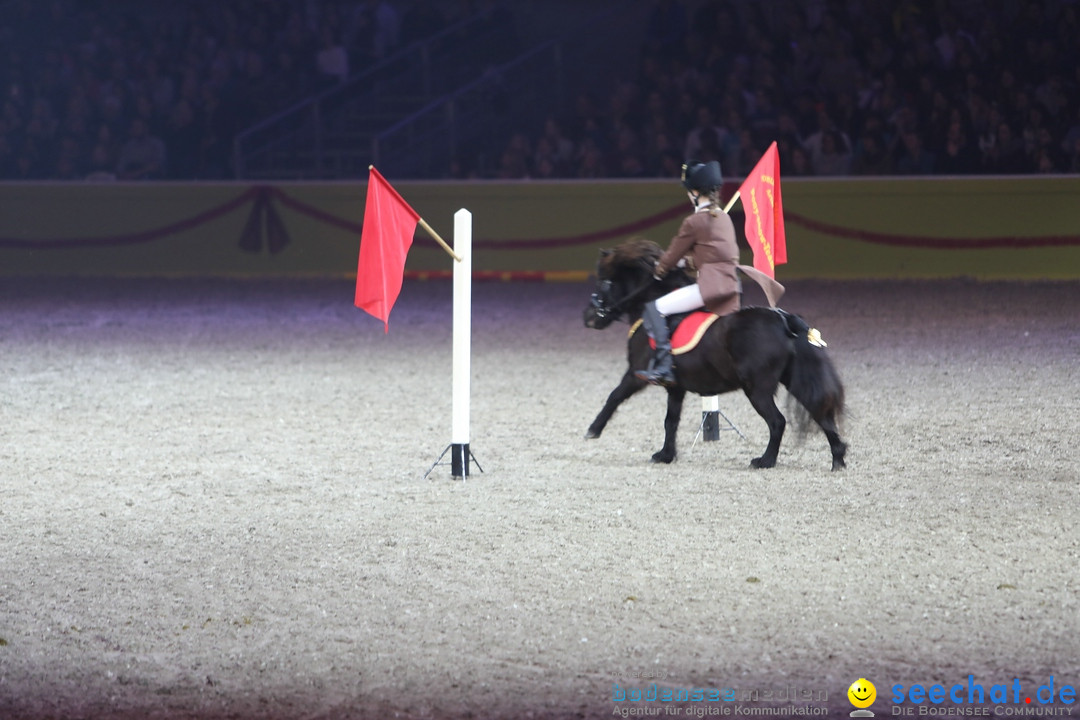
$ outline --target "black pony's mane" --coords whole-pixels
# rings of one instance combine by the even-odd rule
[[[598,267],[597,276],[602,279],[611,279],[617,276],[648,276],[663,253],[663,249],[655,242],[642,237],[634,236],[611,249],[602,251]],[[693,281],[682,268],[676,267],[671,269],[650,295],[657,296]]]
[[[662,254],[662,250],[658,244],[650,240],[639,237],[633,237],[621,243],[610,250],[603,251],[599,262],[598,273],[599,277],[611,277],[618,273],[631,269],[636,270],[654,265]]]

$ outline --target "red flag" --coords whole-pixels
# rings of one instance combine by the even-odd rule
[[[739,192],[746,219],[745,234],[754,256],[753,266],[775,280],[775,266],[787,262],[780,179],[780,167],[777,145],[774,141],[740,187]]]
[[[388,332],[388,316],[401,290],[406,259],[420,217],[401,197],[375,168],[371,166],[362,230],[355,295],[355,305],[384,322],[384,332]]]

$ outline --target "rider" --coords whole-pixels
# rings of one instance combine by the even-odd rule
[[[698,274],[697,283],[680,288],[646,304],[642,319],[649,336],[655,340],[655,348],[647,370],[635,372],[638,377],[651,383],[667,386],[674,383],[670,340],[666,317],[703,307],[721,316],[734,312],[740,308],[740,286],[736,271],[739,255],[734,224],[719,205],[719,192],[722,182],[720,164],[715,161],[704,163],[689,161],[682,167],[682,182],[695,211],[684,220],[679,231],[655,266],[654,275],[659,280],[685,257]]]

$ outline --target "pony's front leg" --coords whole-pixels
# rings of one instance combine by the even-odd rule
[[[663,448],[652,456],[651,461],[655,463],[671,463],[676,458],[676,436],[681,416],[686,390],[677,386],[667,388],[668,396],[667,410],[664,422],[665,434],[665,440]]]
[[[588,428],[585,438],[590,439],[598,438],[617,409],[623,402],[647,386],[647,382],[636,377],[632,368],[626,372],[619,384],[609,395],[602,409]]]

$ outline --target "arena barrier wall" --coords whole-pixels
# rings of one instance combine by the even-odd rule
[[[367,182],[267,184],[218,183],[0,184],[0,276],[344,276],[355,275]],[[875,279],[880,278],[1080,279],[1080,177],[782,179],[789,263],[777,269],[777,278]],[[464,207],[473,212],[474,274],[503,279],[583,279],[593,269],[598,250],[632,236],[645,236],[666,246],[690,206],[676,181],[609,181],[415,182],[390,180],[397,191],[450,243],[454,211]],[[419,229],[405,269],[411,277],[450,276],[452,260]],[[738,203],[732,210],[741,239],[743,218]],[[731,197],[738,183],[727,183],[723,195]]]

